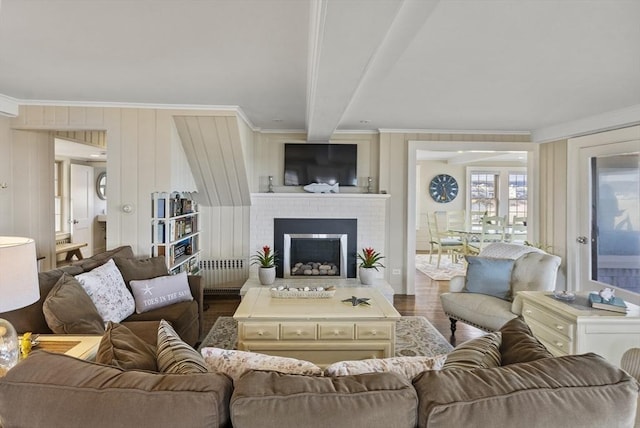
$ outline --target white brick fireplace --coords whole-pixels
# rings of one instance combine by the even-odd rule
[[[389,195],[371,194],[323,194],[301,193],[255,193],[251,195],[252,204],[250,212],[250,251],[252,255],[266,244],[274,249],[274,219],[290,218],[295,219],[357,219],[357,252],[364,247],[373,247],[384,255],[386,247],[386,235],[387,207]],[[251,277],[257,277],[257,267],[253,265],[249,272]],[[380,269],[380,276],[384,277],[384,269]]]

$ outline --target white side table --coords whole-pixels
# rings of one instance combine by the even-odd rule
[[[566,302],[555,299],[551,293],[525,291],[518,294],[523,300],[523,316],[533,333],[549,350],[555,356],[593,352],[602,356],[612,364],[619,366],[623,352],[631,348],[640,347],[640,307],[626,301],[629,310],[626,315],[610,311],[594,309],[588,306],[587,293],[579,293],[574,302]]]

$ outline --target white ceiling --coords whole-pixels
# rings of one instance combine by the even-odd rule
[[[490,162],[493,164],[508,162],[509,163],[521,163],[526,166],[528,153],[520,151],[505,151],[483,150],[451,151],[416,150],[416,161],[438,161],[453,165],[457,165],[474,164],[484,162]]]
[[[191,106],[239,106],[254,127],[266,130],[306,130],[310,140],[328,140],[335,130],[412,129],[534,131],[596,115],[640,105],[640,0],[438,0],[163,0],[0,0],[0,94],[21,101],[173,104]]]
[[[59,138],[55,138],[55,153],[56,157],[65,157],[92,162],[105,162],[107,158],[107,153],[106,149],[86,144],[79,143]]]

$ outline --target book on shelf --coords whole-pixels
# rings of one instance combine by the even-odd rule
[[[194,212],[192,200],[184,198],[182,199],[181,200],[181,210],[182,214],[188,214]]]
[[[166,213],[165,210],[165,199],[163,198],[158,198],[156,202],[156,208],[155,217],[158,218],[164,218]]]
[[[157,242],[160,243],[165,243],[165,224],[161,222],[157,224]]]
[[[614,297],[608,301],[603,299],[598,293],[589,293],[589,300],[590,306],[594,308],[599,309],[607,310],[622,313],[626,313],[628,309],[623,299],[618,297]]]

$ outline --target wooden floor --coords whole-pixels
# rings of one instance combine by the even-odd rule
[[[444,313],[440,303],[439,294],[448,290],[448,281],[434,281],[421,272],[416,271],[415,280],[415,295],[394,295],[394,306],[402,316],[425,316],[443,336],[449,340],[452,346],[483,334],[482,331],[458,321],[455,337],[451,336],[449,319]],[[232,316],[240,302],[240,296],[206,296],[205,303],[208,307],[204,314],[205,324],[204,332],[206,334],[219,316]]]

